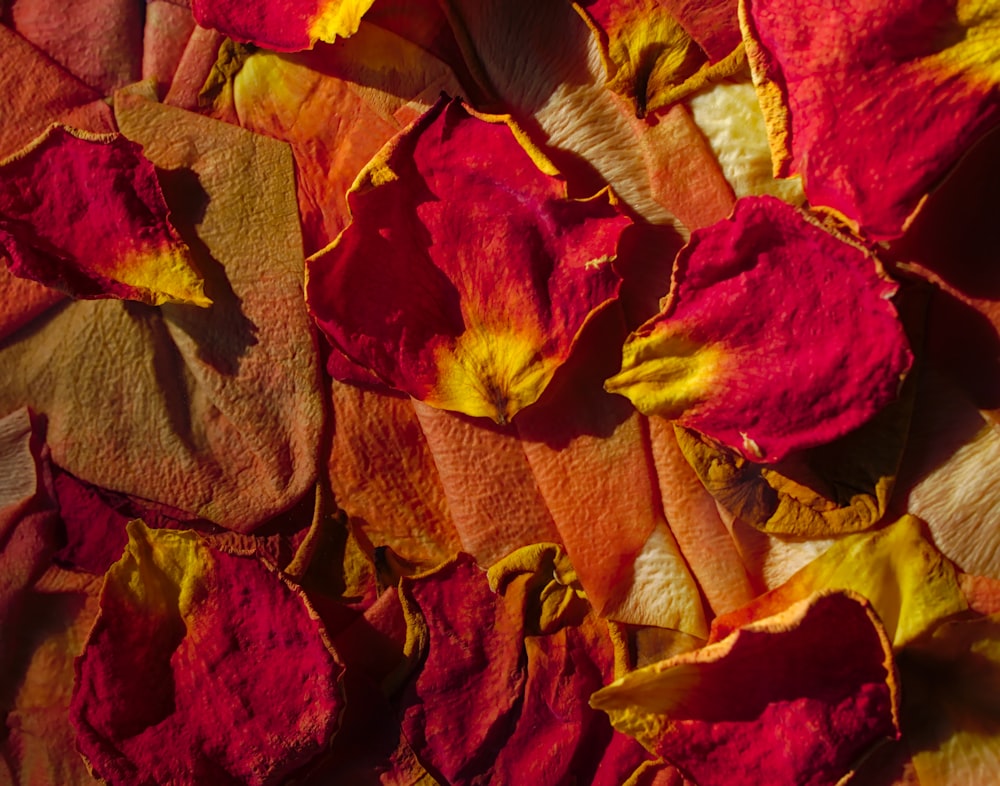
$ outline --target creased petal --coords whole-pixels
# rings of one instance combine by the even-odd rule
[[[894,647],[899,649],[934,629],[940,622],[964,611],[967,604],[958,582],[955,569],[928,540],[921,522],[910,515],[876,532],[844,537],[774,590],[759,597],[742,609],[716,618],[713,622],[712,639],[720,638],[751,620],[772,614],[816,592],[832,590],[848,590],[866,598],[879,616]]]
[[[192,0],[192,10],[199,25],[218,30],[234,40],[252,43],[272,51],[291,52],[311,49],[317,41],[333,42],[339,37],[349,37],[357,31],[362,17],[372,5],[373,0],[248,0]]]
[[[834,17],[823,2],[808,2],[789,14],[785,4],[771,0],[743,0],[741,18],[748,55],[766,115],[777,175],[802,174],[809,202],[835,210],[876,240],[898,237],[923,198],[976,140],[1000,123],[1000,67],[1000,4],[995,0],[911,0],[894,3],[868,1],[839,9]]]
[[[418,756],[454,786],[485,784],[499,786],[512,783],[555,784],[575,779],[601,786],[618,786],[649,758],[639,745],[613,730],[605,717],[587,707],[586,697],[613,676],[617,650],[606,623],[590,614],[563,554],[555,546],[523,550],[489,574],[500,594],[494,594],[485,574],[465,555],[432,573],[404,580],[401,591],[410,625],[423,628],[427,649],[421,670],[405,692],[403,730]]]
[[[715,54],[724,41],[732,46],[718,57],[710,57],[688,32],[674,13],[671,4],[657,0],[580,0],[574,3],[597,36],[601,46],[608,78],[608,86],[628,99],[634,106],[637,117],[642,118],[649,112],[655,112],[706,86],[711,81],[736,73],[745,63],[739,35],[732,35],[735,16],[731,17],[728,32],[712,42]],[[696,21],[688,14],[688,22]]]
[[[612,267],[619,235],[629,221],[615,209],[606,191],[584,201],[567,200],[562,182],[541,170],[505,122],[470,116],[460,103],[443,101],[377,157],[361,175],[349,197],[354,221],[332,246],[308,260],[307,296],[318,323],[337,348],[391,385],[433,406],[505,422],[538,398],[558,366],[568,357],[578,334],[591,315],[616,297],[620,279]]]

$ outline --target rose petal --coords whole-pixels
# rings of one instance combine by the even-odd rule
[[[567,358],[584,323],[616,296],[620,279],[611,267],[620,232],[630,222],[615,210],[606,192],[585,201],[567,200],[562,182],[542,172],[505,122],[471,117],[458,102],[442,102],[382,153],[359,178],[349,197],[354,221],[333,245],[308,260],[307,296],[318,323],[336,347],[390,385],[436,407],[506,421],[538,398],[558,366]]]
[[[82,653],[87,634],[97,614],[101,579],[93,575],[73,573],[51,566],[23,598],[21,625],[4,625],[5,636],[17,643],[15,658],[18,668],[6,669],[0,681],[0,693],[11,700],[5,723],[6,733],[0,745],[0,761],[6,761],[12,769],[10,783],[35,784],[59,784],[63,786],[95,786],[101,782],[90,773],[83,758],[76,749],[76,735],[69,719],[69,708],[74,680],[74,660]],[[4,774],[0,763],[0,781]]]
[[[168,219],[169,214],[151,162],[144,157],[139,146],[121,136],[97,137],[55,125],[32,144],[0,164],[0,242],[9,257],[12,272],[83,298],[120,297],[155,305],[166,303],[188,303],[204,307],[211,305],[187,247]],[[73,216],[78,220],[68,224],[62,217]]]
[[[425,626],[426,656],[420,672],[407,690],[403,729],[418,755],[451,784],[562,783],[572,776],[601,786],[622,783],[647,759],[641,747],[613,732],[604,717],[586,707],[585,697],[613,675],[615,652],[606,623],[586,614],[586,603],[571,593],[581,605],[544,635],[526,635],[526,626],[532,625],[532,609],[557,576],[570,576],[557,551],[533,550],[540,562],[527,571],[525,560],[514,559],[512,576],[493,576],[502,594],[494,596],[485,577],[466,556],[430,574],[403,581],[402,590],[408,617]]]
[[[457,28],[466,35],[471,52],[470,67],[497,102],[528,130],[537,129],[535,140],[581,190],[609,183],[623,202],[648,221],[673,225],[682,230],[708,225],[725,217],[732,208],[733,194],[702,135],[683,106],[677,104],[654,122],[637,119],[634,108],[606,87],[598,42],[568,2],[540,3],[529,0],[453,0],[448,4]]]
[[[388,546],[400,557],[426,568],[439,564],[457,554],[461,547],[460,535],[453,520],[435,462],[410,400],[334,382],[332,389],[335,428],[328,467],[331,485],[338,503],[373,546]]]
[[[717,502],[747,524],[768,533],[794,537],[822,538],[869,529],[879,522],[885,514],[907,442],[917,382],[908,382],[903,386],[900,399],[891,403],[864,425],[831,443],[821,445],[772,465],[755,464],[690,430],[678,428],[676,434],[682,452]]]
[[[309,49],[318,41],[332,42],[339,37],[348,37],[357,31],[361,18],[372,5],[373,0],[253,0],[241,2],[230,0],[192,0],[192,10],[199,26],[220,30],[228,37],[241,42],[249,42],[274,51],[291,52]]]
[[[1000,5],[994,0],[913,0],[904,3],[868,2],[856,4],[831,20],[829,7],[821,2],[807,3],[791,15],[783,3],[772,0],[749,0],[741,6],[741,19],[749,58],[767,120],[777,175],[802,174],[809,201],[840,213],[876,240],[898,237],[922,199],[975,141],[1000,122],[1000,72],[995,65],[1000,57]]]
[[[913,359],[890,297],[896,291],[871,255],[825,231],[796,209],[770,197],[748,197],[739,201],[731,219],[695,233],[677,258],[673,286],[660,314],[631,335],[625,345],[622,372],[606,381],[607,390],[627,395],[643,413],[666,416],[720,441],[754,461],[774,462],[791,451],[826,443],[861,425],[897,396],[900,381]]]
[[[579,0],[573,4],[580,11],[600,42],[605,66],[608,76],[608,87],[624,96],[634,105],[637,118],[643,118],[647,114],[664,108],[711,82],[731,75],[741,69],[745,62],[738,31],[733,35],[731,30],[714,44],[721,44],[723,40],[733,45],[719,57],[710,58],[688,32],[674,13],[671,4],[657,0]],[[730,27],[735,26],[735,12],[730,19]]]
[[[57,0],[20,0],[10,5],[9,15],[5,22],[73,75],[103,95],[139,79],[142,62],[143,22],[144,6],[128,0],[84,0],[67,5]]]
[[[247,532],[290,507],[315,486],[320,436],[324,423],[318,360],[302,295],[302,261],[291,157],[286,146],[231,126],[136,98],[119,97],[117,110],[123,130],[145,144],[146,155],[162,168],[170,202],[185,213],[179,221],[206,274],[215,305],[208,309],[164,305],[161,309],[113,300],[77,301],[31,327],[21,340],[0,346],[0,365],[13,372],[0,378],[0,412],[28,404],[48,418],[47,438],[55,463],[87,483],[183,510],[189,514]]]
[[[463,550],[475,557],[480,566],[489,566],[519,548],[537,542],[559,542],[560,536],[515,430],[472,421],[467,417],[414,402],[413,407],[432,455]]]
[[[880,618],[894,647],[900,649],[930,631],[942,621],[965,610],[968,606],[958,583],[955,570],[927,538],[922,524],[912,516],[905,516],[880,531],[844,537],[774,590],[758,598],[740,610],[718,617],[713,622],[712,639],[718,639],[753,620],[772,614],[816,592],[832,590],[848,590],[866,598]]]
[[[129,526],[129,544],[122,559],[109,570],[101,595],[100,611],[77,667],[77,683],[70,709],[80,748],[98,775],[114,784],[211,778],[221,783],[278,784],[327,748],[338,726],[343,700],[338,683],[343,668],[335,657],[317,619],[300,592],[257,559],[232,556],[211,548],[196,533],[149,530],[137,521]]]
[[[749,577],[734,540],[720,517],[713,497],[705,488],[686,460],[678,445],[672,424],[660,418],[651,418],[649,422],[651,449],[666,520],[693,575],[712,610],[717,614],[726,613],[749,602],[754,594]]]
[[[449,67],[397,33],[364,21],[356,35],[334,47],[324,46],[296,55],[278,55],[264,51],[251,53],[226,44],[201,96],[212,97],[212,115],[235,122],[250,130],[287,141],[296,159],[299,200],[307,255],[330,244],[350,221],[346,194],[362,169],[387,141],[436,102],[442,91],[455,94],[461,90]],[[330,106],[337,106],[337,113],[331,118]]]
[[[721,784],[797,783],[816,784],[837,782],[874,746],[897,735],[898,689],[889,643],[875,614],[859,595],[835,593],[816,596],[736,631],[722,641],[632,673],[593,695],[591,705],[608,711],[616,727],[634,735],[702,786]]]
[[[1000,763],[1000,740],[996,732],[997,714],[1000,703],[1000,620],[995,615],[976,620],[951,622],[943,625],[931,636],[899,657],[904,691],[903,731],[913,756],[913,763],[921,786],[947,786],[958,783],[981,786],[992,783]]]

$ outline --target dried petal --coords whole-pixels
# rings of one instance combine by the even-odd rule
[[[168,220],[168,211],[153,167],[138,145],[120,136],[98,137],[55,125],[25,149],[0,164],[0,242],[9,257],[12,272],[84,298],[111,297],[127,298],[154,305],[171,302],[208,306],[213,302],[204,295],[203,279],[194,266],[190,251]]]
[[[572,777],[588,783],[613,786],[624,782],[648,758],[639,745],[614,732],[604,717],[587,707],[585,698],[614,674],[615,649],[606,623],[586,613],[586,605],[575,592],[567,593],[572,609],[546,616],[554,624],[542,635],[526,635],[526,625],[537,631],[538,623],[532,612],[562,580],[571,580],[571,571],[557,550],[538,549],[511,559],[509,575],[491,574],[502,594],[492,593],[485,575],[465,556],[433,573],[403,581],[402,591],[411,625],[422,626],[428,641],[423,667],[407,691],[403,729],[418,755],[451,784],[565,783]]]
[[[678,428],[676,434],[680,448],[700,479],[720,505],[747,524],[768,533],[796,537],[822,538],[869,529],[877,524],[885,514],[907,442],[916,385],[908,380],[904,385],[899,400],[892,402],[865,424],[841,438],[770,465],[756,464],[690,430]]]
[[[847,592],[815,596],[733,632],[726,638],[693,653],[681,655],[629,674],[591,697],[591,704],[610,713],[614,726],[638,737],[646,746],[667,759],[700,786],[773,783],[831,784],[839,781],[866,753],[886,738],[896,738],[899,694],[889,642],[877,617],[862,597]]]
[[[241,42],[249,42],[278,52],[293,52],[312,48],[317,41],[333,42],[339,37],[348,37],[357,31],[362,17],[372,5],[373,0],[248,0],[192,0],[192,10],[199,26],[220,30],[228,37]]]
[[[637,117],[642,118],[647,114],[664,108],[713,81],[736,73],[745,63],[738,32],[733,36],[735,13],[730,19],[730,30],[711,44],[717,56],[719,45],[733,44],[717,57],[709,57],[675,16],[671,4],[662,0],[578,0],[575,4],[600,42],[610,88],[627,98],[634,106]]]
[[[324,424],[318,357],[302,295],[302,258],[295,200],[293,162],[285,145],[224,124],[136,97],[118,95],[117,110],[123,131],[143,143],[146,155],[160,167],[171,206],[185,214],[177,221],[208,278],[214,305],[208,310],[167,304],[159,308],[114,300],[75,301],[31,326],[18,340],[0,345],[0,366],[13,372],[0,377],[0,412],[27,404],[48,419],[47,439],[55,463],[88,483],[175,508],[232,528],[250,530],[290,507],[315,486],[319,445]]]
[[[490,122],[469,115],[460,103],[443,101],[377,157],[358,180],[349,197],[354,221],[331,247],[308,260],[307,296],[318,323],[336,348],[395,388],[437,407],[505,422],[538,398],[558,366],[567,358],[583,325],[618,294],[619,278],[611,267],[621,230],[630,222],[615,209],[606,191],[586,201],[569,201],[559,180],[541,171],[507,124],[495,118]]]
[[[1000,617],[994,615],[975,620],[950,622],[941,626],[929,637],[901,655],[900,664],[904,693],[902,716],[904,736],[913,755],[913,762],[921,786],[949,786],[960,783],[972,786],[987,786],[995,781],[1000,762],[1000,739],[996,732],[1000,692]]]
[[[122,559],[109,570],[101,595],[100,611],[77,667],[77,683],[71,708],[80,748],[98,774],[113,784],[186,782],[209,778],[218,783],[278,784],[327,748],[338,726],[343,700],[338,683],[342,670],[315,615],[300,592],[257,559],[230,555],[213,549],[195,533],[147,529],[140,521],[129,525],[129,544]]]
[[[720,638],[750,621],[772,614],[816,592],[832,590],[848,590],[866,598],[880,618],[894,647],[900,649],[934,629],[942,621],[965,610],[967,604],[958,582],[955,570],[927,538],[921,523],[912,516],[904,516],[893,524],[877,532],[848,536],[839,540],[822,555],[804,567],[778,588],[759,597],[742,609],[717,618],[713,623],[713,638]]]
[[[834,22],[828,5],[819,1],[797,6],[794,14],[780,0],[747,0],[740,9],[748,56],[765,113],[778,177],[801,173],[810,203],[837,211],[874,239],[897,238],[922,200],[972,144],[1000,122],[1000,34],[1000,4],[995,0],[914,0],[892,3],[869,0],[838,12]]]
[[[912,358],[894,307],[887,301],[897,287],[885,279],[877,262],[866,252],[842,240],[809,221],[804,213],[769,196],[740,199],[731,219],[694,233],[691,241],[678,255],[672,288],[661,313],[630,336],[624,347],[622,372],[606,381],[607,390],[628,396],[643,413],[666,416],[724,443],[754,461],[775,462],[791,451],[829,442],[864,423],[893,399]]]

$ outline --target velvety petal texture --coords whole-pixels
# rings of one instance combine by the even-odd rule
[[[578,333],[593,313],[616,297],[620,280],[612,266],[620,233],[630,221],[618,212],[606,190],[583,201],[566,199],[564,185],[536,151],[533,156],[517,141],[518,132],[502,119],[471,116],[459,101],[442,101],[381,153],[360,176],[348,198],[354,220],[333,245],[308,260],[307,297],[315,318],[337,351],[370,370],[389,385],[437,407],[490,418],[502,424],[539,397],[559,365],[568,357]]]
[[[975,141],[1000,124],[1000,1],[985,0],[907,0],[900,2],[865,0],[839,10],[834,18],[824,2],[810,2],[797,6],[794,14],[780,0],[747,0],[741,4],[741,19],[751,66],[767,120],[777,175],[802,174],[810,203],[837,211],[874,239],[897,238],[924,197]]]
[[[195,783],[210,779],[219,784],[278,784],[326,749],[338,727],[344,701],[338,684],[343,668],[334,654],[320,622],[300,591],[256,558],[229,555],[210,547],[197,533],[150,530],[137,521],[129,526],[129,543],[123,558],[109,570],[101,595],[100,611],[77,667],[77,683],[71,710],[80,748],[98,774],[111,784]]]
[[[97,136],[56,125],[20,152],[0,164],[0,243],[13,273],[85,298],[114,297],[136,300],[153,305],[170,302],[209,306],[212,302],[204,293],[204,280],[196,268],[189,250],[169,221],[169,213],[153,167],[138,145],[121,136]]]
[[[897,396],[901,381],[912,360],[907,340],[890,299],[896,289],[871,254],[820,227],[801,211],[768,196],[740,199],[731,218],[696,233],[677,257],[671,290],[660,313],[632,334],[624,345],[622,371],[607,381],[607,390],[627,396],[645,414],[669,417],[731,447],[752,461],[774,462],[794,450],[826,443],[861,425]]]

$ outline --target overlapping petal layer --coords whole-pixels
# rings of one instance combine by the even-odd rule
[[[343,702],[339,681],[342,669],[316,616],[301,594],[275,571],[254,558],[233,556],[212,548],[195,533],[147,529],[140,521],[129,525],[129,543],[123,558],[109,570],[100,598],[100,611],[77,667],[77,683],[71,710],[81,749],[98,775],[113,784],[188,782],[212,778],[219,783],[278,784],[325,750],[339,725]]]
[[[47,440],[56,464],[89,483],[166,505],[235,529],[251,529],[294,504],[313,486],[317,472],[316,448],[324,422],[318,360],[302,295],[302,260],[291,156],[284,144],[136,96],[120,95],[115,109],[125,135],[144,144],[145,154],[162,169],[165,186],[189,244],[206,274],[214,306],[205,309],[167,304],[159,308],[114,300],[77,301],[35,322],[20,340],[0,345],[0,365],[10,371],[0,377],[0,412],[26,405],[47,417]]]
[[[700,12],[723,23],[717,26],[706,20],[700,24],[693,11],[662,0],[578,0],[575,4],[599,39],[608,76],[608,86],[629,100],[639,118],[670,105],[714,80],[731,75],[744,65],[739,33],[735,25],[735,8],[729,3],[715,3],[716,8],[703,8]],[[675,14],[674,10],[680,10],[689,24],[706,32],[705,39],[712,52],[707,53],[692,36]]]
[[[423,666],[408,689],[403,728],[416,752],[451,784],[562,783],[573,777],[600,786],[623,783],[648,757],[638,744],[613,731],[606,718],[586,706],[586,697],[613,676],[616,656],[608,624],[592,616],[563,554],[555,545],[521,550],[490,571],[490,580],[465,556],[430,574],[406,580],[403,585],[409,625],[423,636],[426,649]]]
[[[645,746],[668,759],[698,785],[775,783],[830,784],[838,782],[876,745],[898,735],[899,690],[889,642],[878,618],[862,597],[851,593],[827,593],[801,601],[771,617],[761,618],[696,652],[680,655],[629,674],[592,696],[591,705],[608,711],[616,727],[637,737]]]
[[[866,252],[812,223],[804,213],[769,196],[740,200],[731,218],[696,233],[677,257],[673,285],[660,314],[631,335],[624,346],[622,371],[607,381],[607,390],[628,396],[643,413],[672,418],[719,441],[754,461],[774,462],[792,451],[829,442],[867,421],[895,397],[912,358],[895,310],[888,300],[897,287],[885,278],[877,262]]]
[[[544,171],[518,142],[511,127],[498,118],[490,122],[469,115],[459,102],[443,101],[378,156],[357,181],[349,197],[354,221],[332,246],[308,260],[307,297],[317,322],[339,352],[372,371],[388,384],[434,406],[505,422],[536,400],[569,353],[584,323],[618,294],[619,278],[612,266],[620,233],[630,221],[615,210],[607,191],[583,201],[567,200],[562,182]]]
[[[832,11],[827,3],[811,2],[797,6],[794,14],[777,0],[745,0],[740,9],[748,56],[767,119],[777,175],[802,174],[810,203],[835,210],[876,240],[898,237],[923,198],[976,140],[1000,122],[1000,4],[995,0],[907,0],[903,3],[868,0]]]
[[[166,302],[187,303],[204,307],[211,304],[189,250],[169,221],[169,214],[151,162],[143,156],[139,146],[121,136],[98,137],[57,125],[0,165],[0,242],[13,273],[85,298],[120,297],[156,305]]]
[[[908,437],[916,385],[909,383],[903,386],[900,399],[889,404],[866,424],[838,439],[772,465],[756,464],[689,429],[677,428],[677,440],[684,455],[702,482],[720,505],[747,524],[769,533],[797,537],[830,537],[871,528],[885,515]]]

